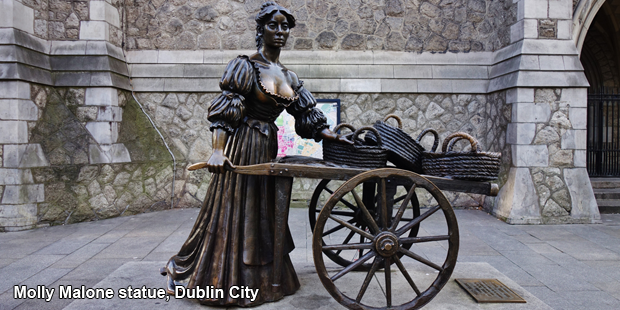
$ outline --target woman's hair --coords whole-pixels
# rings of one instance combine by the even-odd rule
[[[255,19],[256,21],[256,37],[255,37],[257,49],[261,49],[263,42],[262,34],[264,33],[264,27],[267,20],[271,18],[274,13],[279,12],[283,14],[287,19],[290,28],[295,27],[295,17],[291,14],[289,10],[279,5],[272,1],[269,1],[262,4],[261,8]]]

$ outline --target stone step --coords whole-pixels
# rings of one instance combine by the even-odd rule
[[[590,181],[592,185],[593,189],[612,188],[620,188],[620,178],[590,178]]]
[[[620,214],[620,206],[603,206],[599,205],[599,210],[600,214]]]
[[[610,188],[606,188],[602,189],[598,188],[594,188],[593,191],[596,199],[620,199],[620,189]]]

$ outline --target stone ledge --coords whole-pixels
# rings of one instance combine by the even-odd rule
[[[49,54],[50,48],[49,41],[37,38],[30,34],[26,32],[17,29],[11,28],[0,28],[0,44],[4,45],[7,44],[15,44],[42,53]]]
[[[44,184],[34,184],[32,185],[6,185],[5,188],[2,199],[2,204],[25,204],[36,203],[45,201],[44,190]]]

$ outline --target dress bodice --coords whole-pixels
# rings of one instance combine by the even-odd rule
[[[253,66],[255,72],[254,77],[255,80],[252,88],[245,103],[247,117],[267,122],[274,122],[282,112],[299,98],[296,94],[294,97],[283,96],[275,93],[266,88],[261,78],[261,70],[266,71],[267,66],[259,61],[250,60]],[[287,69],[284,69],[285,74],[290,74]],[[291,88],[294,89],[294,88],[291,84]]]

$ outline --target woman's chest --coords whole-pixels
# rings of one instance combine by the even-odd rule
[[[269,66],[261,67],[259,75],[260,75],[260,81],[265,90],[273,94],[283,97],[288,98],[292,98],[296,96],[291,86],[292,82],[290,75],[287,70],[275,65],[271,65]]]

